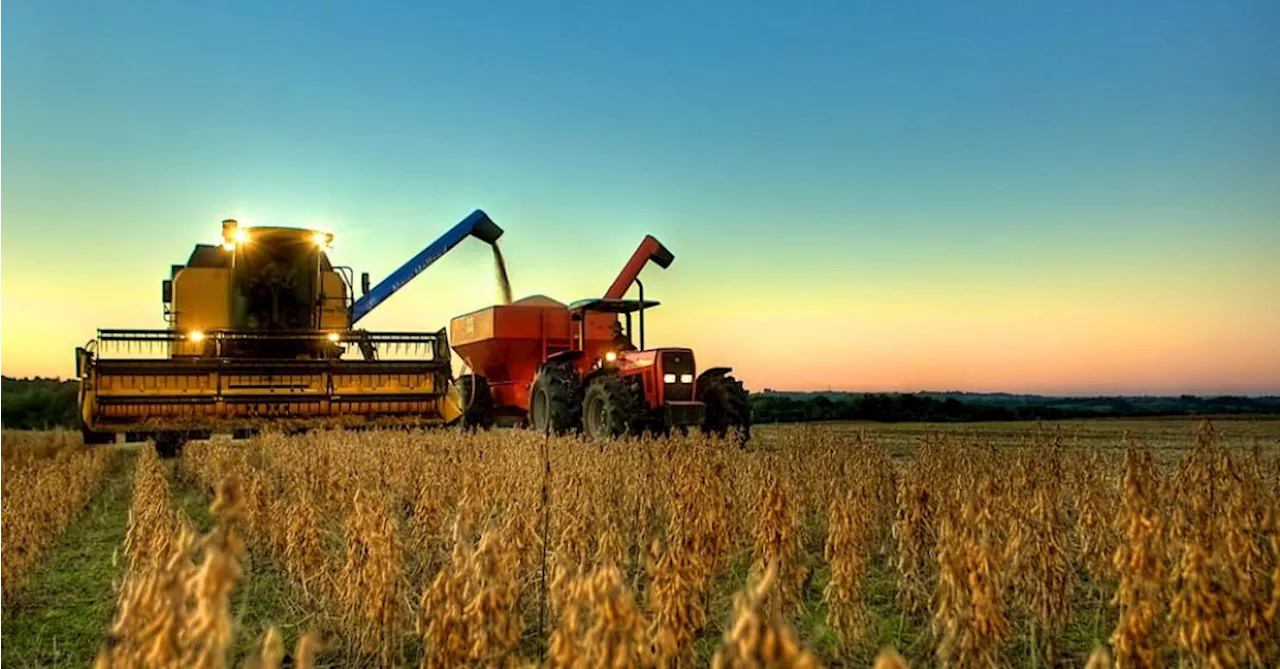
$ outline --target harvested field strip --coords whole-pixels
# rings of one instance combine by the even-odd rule
[[[260,640],[273,625],[280,633],[285,648],[292,648],[309,629],[320,627],[319,614],[305,603],[305,597],[298,592],[298,586],[290,582],[287,575],[265,555],[251,544],[240,562],[244,572],[241,586],[233,592],[231,602],[232,614],[237,632],[228,660],[232,666],[237,666],[252,653],[257,653]],[[174,503],[179,511],[190,519],[197,532],[208,533],[214,526],[214,519],[210,509],[214,491],[186,478],[179,469],[175,469]]]
[[[50,547],[30,572],[27,585],[4,609],[2,662],[5,666],[84,667],[90,664],[114,608],[113,583],[122,576],[124,564],[120,554],[125,536],[127,514],[136,460],[135,450],[121,450],[110,462],[101,488],[82,513]]]
[[[244,517],[243,487],[233,477],[219,483],[209,509],[213,521],[207,532],[199,533],[184,508],[195,495],[174,489],[172,484],[173,464],[161,461],[151,448],[141,452],[129,512],[130,521],[124,547],[128,562],[112,621],[94,661],[97,668],[149,666],[154,667],[223,667],[235,649],[236,638],[253,639],[243,632],[245,621],[233,614],[233,595],[243,587],[245,551],[239,528]],[[278,627],[263,635],[248,663],[257,666],[278,666],[284,652]],[[314,653],[315,639],[304,634],[295,650],[294,667],[314,666],[308,657]]]

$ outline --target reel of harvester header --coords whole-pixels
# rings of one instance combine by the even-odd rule
[[[80,413],[87,442],[104,442],[121,433],[152,438],[162,454],[173,455],[185,440],[225,431],[252,431],[275,425],[287,429],[326,426],[424,426],[450,424],[461,416],[461,401],[451,383],[451,354],[445,332],[372,332],[356,328],[357,323],[411,280],[471,235],[493,246],[504,232],[483,211],[476,210],[370,289],[367,272],[361,276],[362,296],[356,299],[352,269],[333,265],[328,257],[333,233],[313,229],[269,226],[243,226],[234,220],[223,221],[220,244],[196,244],[185,264],[173,265],[161,288],[166,330],[104,329],[76,352]]]

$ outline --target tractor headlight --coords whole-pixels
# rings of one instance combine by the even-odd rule
[[[693,384],[693,375],[688,373],[681,375],[680,380],[681,384]]]
[[[617,353],[613,351],[610,351],[605,354],[605,360],[609,362],[615,362],[617,359]]]
[[[187,336],[190,341],[196,342],[200,342],[204,340],[205,336],[203,332],[198,330],[189,332]]]
[[[667,373],[663,375],[663,382],[666,384],[672,384],[676,383],[676,375],[673,373]]]
[[[337,343],[340,341],[340,337],[339,333],[335,332],[327,333],[327,337],[330,342]]]

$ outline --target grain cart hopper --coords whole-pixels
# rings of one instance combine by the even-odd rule
[[[650,260],[666,269],[675,257],[653,237],[647,236],[602,298],[585,299],[568,305],[543,296],[529,297],[507,305],[496,305],[454,318],[450,324],[450,340],[455,352],[474,372],[459,378],[457,385],[464,406],[463,424],[486,427],[498,417],[513,417],[540,431],[560,433],[581,430],[595,439],[649,431],[657,433],[698,427],[722,436],[734,428],[743,441],[749,438],[750,420],[745,389],[723,366],[697,373],[693,351],[686,348],[645,349],[644,312],[659,304],[646,299],[638,274]],[[639,286],[639,299],[624,299],[633,284]]]
[[[267,226],[243,227],[233,220],[223,221],[221,244],[197,244],[185,264],[171,266],[171,277],[161,282],[167,330],[103,330],[76,353],[80,413],[87,442],[102,442],[121,432],[153,438],[162,454],[174,454],[184,440],[218,431],[250,431],[270,425],[292,430],[318,426],[434,425],[454,422],[462,410],[451,383],[451,358],[445,332],[369,332],[355,327],[362,318],[469,235],[493,245],[504,232],[478,209],[370,290],[367,272],[361,278],[363,296],[355,300],[351,268],[331,265],[328,252],[333,235],[316,230]]]

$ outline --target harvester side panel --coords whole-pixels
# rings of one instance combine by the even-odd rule
[[[178,331],[207,331],[231,328],[231,273],[229,269],[197,267],[187,267],[178,271],[173,281],[174,302],[173,321],[174,329]],[[197,350],[184,341],[175,342],[171,355],[177,356],[198,354]]]
[[[328,331],[342,331],[349,328],[349,296],[347,284],[339,273],[335,271],[326,271],[321,274],[323,298],[320,307],[320,329]]]

